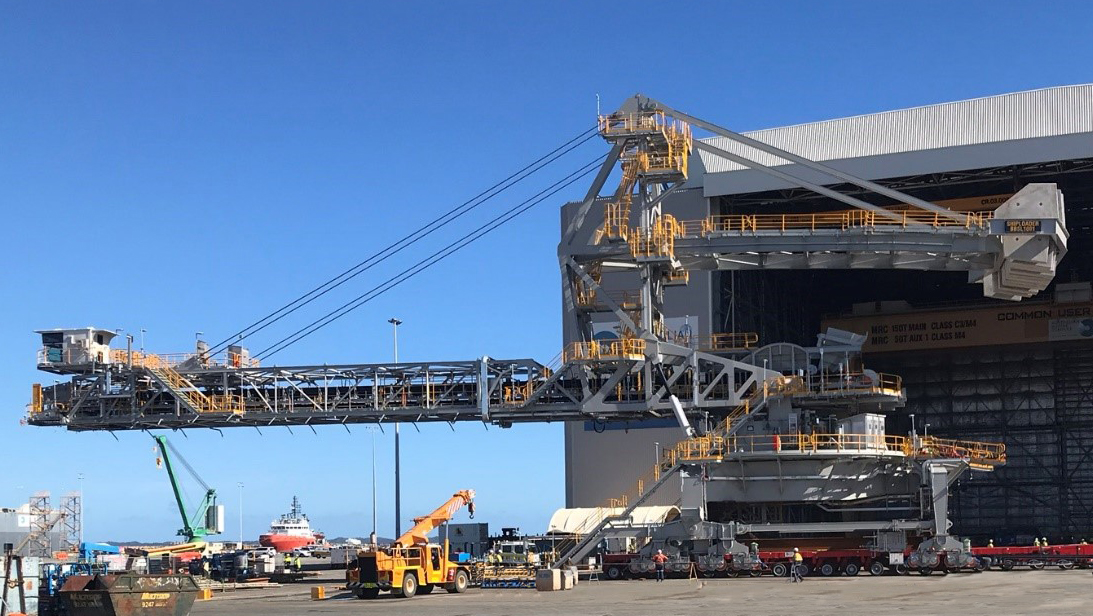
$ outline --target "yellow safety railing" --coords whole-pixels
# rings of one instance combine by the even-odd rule
[[[607,137],[631,136],[640,134],[659,133],[663,135],[670,130],[680,132],[686,127],[690,128],[686,123],[676,120],[669,120],[666,114],[661,111],[640,111],[628,113],[615,113],[598,116],[598,128],[601,135]]]
[[[30,407],[30,413],[41,413],[43,410],[43,406],[42,385],[38,383],[32,384],[32,395]]]
[[[689,270],[683,269],[675,269],[664,273],[664,284],[672,286],[680,286],[688,284],[690,275]]]
[[[951,440],[928,437],[917,438],[879,434],[835,434],[817,433],[813,434],[724,436],[724,432],[720,430],[709,435],[685,440],[665,452],[662,466],[670,468],[679,462],[719,462],[732,453],[799,453],[834,452],[865,453],[874,452],[895,453],[917,459],[951,458],[964,459],[977,466],[988,467],[1004,464],[1006,460],[1005,445],[1000,443]]]
[[[628,236],[630,216],[630,197],[615,202],[611,202],[606,205],[605,209],[604,236],[610,239],[619,239],[625,241]]]
[[[504,388],[504,402],[507,404],[516,404],[526,402],[530,397],[534,389],[534,381],[528,381],[524,383],[516,385],[506,385]]]
[[[697,349],[704,351],[720,351],[743,350],[750,349],[759,341],[758,333],[746,332],[741,333],[719,333],[706,337],[697,339]]]
[[[657,218],[648,229],[640,228],[631,229],[628,243],[631,254],[635,259],[644,258],[674,258],[674,240],[683,235],[683,227],[673,216],[666,214]]]
[[[167,382],[174,392],[185,396],[189,404],[200,413],[225,413],[240,414],[244,412],[245,406],[241,395],[223,394],[207,395],[197,390],[193,384],[167,364],[156,367],[146,367]]]
[[[574,294],[577,305],[582,306],[591,306],[595,304],[597,296],[597,292],[592,285],[586,283],[584,279],[577,277],[574,281]],[[598,285],[602,279],[602,264],[596,263],[591,265],[587,268],[587,272],[590,278]]]
[[[1006,463],[1005,445],[1000,443],[950,440],[933,437],[916,438],[879,434],[826,434],[752,435],[739,436],[730,434],[733,425],[749,415],[754,407],[752,403],[771,395],[808,391],[805,382],[799,377],[784,377],[764,382],[707,435],[682,440],[672,447],[663,448],[658,464],[636,480],[634,489],[595,508],[579,527],[591,530],[641,496],[680,462],[720,462],[733,453],[788,453],[809,454],[819,452],[846,452],[856,454],[899,454],[918,460],[937,458],[963,458],[974,468],[989,469]]]
[[[597,360],[643,360],[646,347],[646,340],[638,338],[623,338],[621,339],[605,340],[573,343],[566,348],[563,354],[563,362]]]
[[[655,465],[646,472],[634,480],[627,492],[616,498],[610,498],[592,509],[586,517],[577,527],[579,529],[578,536],[586,534],[595,528],[610,516],[621,514],[630,504],[646,494],[646,490],[651,489],[662,476],[663,471],[659,465]]]
[[[902,390],[902,378],[896,375],[880,373],[846,373],[842,374],[828,374],[810,377],[811,392],[822,393],[845,392],[886,393],[899,394]]]
[[[629,231],[630,215],[630,210],[632,203],[634,186],[637,180],[638,168],[638,160],[631,158],[625,158],[622,162],[622,176],[615,200],[606,204],[604,212],[605,219],[603,231],[603,235],[609,239],[617,239],[626,240]]]
[[[998,443],[952,440],[928,436],[919,438],[919,454],[931,457],[954,458],[963,458],[985,465],[997,465],[1004,464],[1006,460],[1006,449],[1004,444]]]
[[[804,214],[749,214],[712,216],[700,221],[688,221],[683,225],[689,235],[709,235],[714,233],[805,230],[889,227],[905,227],[915,225],[928,225],[934,227],[961,227],[969,229],[985,229],[993,215],[992,211],[972,212],[952,212],[963,220],[955,220],[937,213],[924,210],[908,209],[891,212],[899,216],[898,220],[878,215],[874,212],[865,210],[850,210]]]
[[[602,136],[627,136],[639,133],[656,132],[661,131],[660,127],[666,122],[666,116],[661,112],[636,112],[632,113],[615,113],[598,116],[598,130]]]
[[[130,351],[118,349],[111,349],[110,354],[111,363],[127,364],[131,362],[133,366],[147,368],[173,367],[198,357],[198,353],[160,353],[156,354],[138,351]],[[213,356],[203,355],[199,363],[203,366],[219,366],[239,368],[248,367],[257,367],[261,364],[257,358],[246,358],[241,354],[227,352]]]

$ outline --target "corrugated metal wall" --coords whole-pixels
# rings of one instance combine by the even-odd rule
[[[913,413],[920,432],[929,423],[929,433],[956,438],[999,441],[1007,445],[1007,464],[992,473],[971,473],[956,486],[951,511],[955,532],[985,538],[1003,539],[1018,536],[1047,536],[1056,541],[1093,537],[1093,344],[1056,344],[970,349],[956,353],[940,351],[899,354],[874,358],[872,365],[901,374],[907,387],[908,403],[900,415],[902,428],[909,426],[908,416]]]
[[[824,161],[1070,134],[1093,132],[1093,83],[1043,89],[790,126],[747,132],[745,135],[817,161]],[[768,166],[787,164],[784,160],[719,137],[704,140],[718,147],[747,157]],[[740,165],[701,151],[700,155],[708,174],[745,169]]]

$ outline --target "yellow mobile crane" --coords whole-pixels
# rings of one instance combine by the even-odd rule
[[[347,587],[354,590],[359,599],[375,599],[382,589],[406,598],[415,596],[419,592],[426,595],[439,586],[451,593],[462,593],[469,587],[470,573],[466,567],[449,561],[449,545],[446,538],[442,545],[428,542],[429,533],[452,518],[457,511],[466,505],[472,519],[474,512],[474,490],[463,490],[456,493],[446,502],[430,514],[414,519],[415,524],[389,547],[359,551],[357,564],[346,572]]]

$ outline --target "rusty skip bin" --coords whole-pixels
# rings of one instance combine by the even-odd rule
[[[185,616],[190,612],[199,588],[191,575],[151,575],[124,573],[118,574],[70,577],[58,593],[68,616]]]

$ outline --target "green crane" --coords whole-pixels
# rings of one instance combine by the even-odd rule
[[[223,506],[216,504],[216,491],[205,483],[191,466],[165,436],[153,435],[160,452],[161,458],[168,474],[179,512],[184,524],[177,534],[186,538],[187,542],[202,541],[205,536],[222,532],[223,528]],[[202,487],[205,491],[203,498],[191,514],[187,510],[178,476],[175,473],[174,461],[179,462]]]

